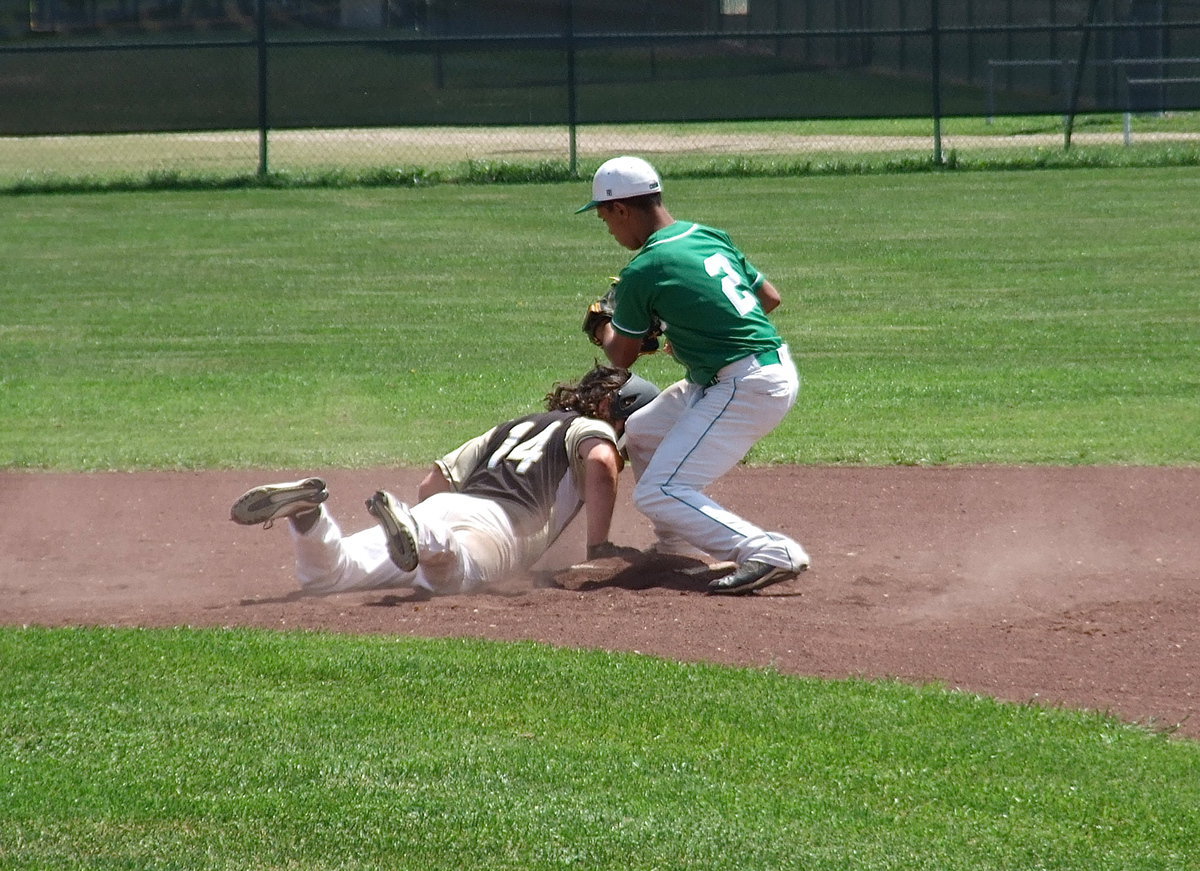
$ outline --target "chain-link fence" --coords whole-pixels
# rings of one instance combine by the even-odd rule
[[[1200,0],[674,0],[669,4],[634,0],[0,0],[0,181],[41,175],[92,176],[154,172],[233,173],[411,167],[439,170],[470,162],[567,162],[572,170],[624,150],[651,155],[666,169],[720,160],[765,160],[807,164],[944,159],[947,154],[987,157],[1070,147],[1200,151]]]

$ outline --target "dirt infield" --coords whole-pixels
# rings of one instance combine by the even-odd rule
[[[232,626],[536,640],[557,645],[631,650],[669,658],[768,667],[803,675],[886,677],[951,687],[1015,701],[1096,709],[1193,738],[1200,736],[1200,469],[999,467],[850,469],[849,468],[739,468],[713,490],[730,508],[794,536],[809,549],[815,564],[802,578],[744,598],[706,597],[700,564],[682,560],[567,568],[583,558],[578,529],[572,529],[539,567],[545,571],[489,592],[430,600],[399,590],[316,598],[297,595],[288,532],[241,528],[227,521],[229,504],[251,485],[298,476],[300,471],[64,475],[0,471],[0,625]],[[349,532],[371,522],[361,500],[379,486],[412,495],[422,470],[329,471],[330,507]],[[644,547],[651,534],[623,491],[613,539]]]

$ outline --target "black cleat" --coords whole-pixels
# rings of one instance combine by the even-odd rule
[[[710,582],[708,586],[708,593],[734,595],[746,594],[773,584],[792,579],[798,576],[799,572],[786,567],[772,565],[755,560],[748,560],[733,572]],[[804,571],[807,565],[801,567],[800,571]]]

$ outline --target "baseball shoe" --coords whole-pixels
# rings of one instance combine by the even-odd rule
[[[416,523],[407,505],[397,500],[388,492],[380,490],[365,502],[367,509],[376,519],[386,535],[389,555],[397,567],[406,572],[410,572],[416,569],[419,563]]]
[[[807,568],[807,564],[802,564],[798,571],[785,567],[771,565],[755,560],[747,560],[736,571],[711,581],[708,586],[709,593],[737,595],[749,593],[767,586],[797,577],[799,573]]]
[[[262,523],[265,528],[271,528],[275,520],[314,510],[329,497],[325,480],[315,477],[296,481],[260,486],[247,491],[233,505],[230,512],[231,520],[242,525],[255,525]]]

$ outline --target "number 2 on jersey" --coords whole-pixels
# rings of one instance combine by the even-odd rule
[[[744,286],[742,280],[725,255],[720,252],[704,259],[704,265],[708,275],[715,277],[720,277],[722,290],[732,303],[739,314],[744,316],[754,309],[757,303],[757,299],[753,292]]]

